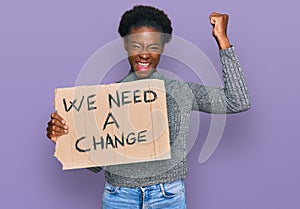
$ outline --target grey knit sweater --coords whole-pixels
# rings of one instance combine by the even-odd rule
[[[170,80],[164,77],[156,71],[150,75],[147,79],[158,79],[163,80],[165,85],[170,137],[171,153],[171,159],[167,160],[138,163],[110,166],[105,167],[105,173],[106,181],[113,185],[123,187],[141,187],[159,183],[170,182],[185,177],[188,171],[187,158],[187,140],[189,131],[190,113],[192,110],[210,113],[236,113],[244,111],[250,108],[249,96],[242,71],[233,46],[227,49],[219,51],[222,68],[224,83],[224,88],[220,87],[208,87],[200,84],[175,80]],[[139,79],[131,70],[129,73],[121,82],[129,82]],[[100,167],[88,168],[94,172],[98,172],[102,169]]]

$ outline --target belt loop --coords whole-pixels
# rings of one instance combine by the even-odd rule
[[[164,190],[163,183],[158,184],[160,185],[161,192],[164,194],[165,191]]]
[[[144,187],[140,187],[140,188],[142,192],[142,209],[145,209],[145,188]]]

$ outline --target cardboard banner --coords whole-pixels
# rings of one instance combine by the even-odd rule
[[[160,160],[170,159],[171,156],[170,151],[169,132],[164,81],[153,79],[142,80],[124,83],[92,86],[81,86],[70,88],[63,88],[55,89],[55,108],[59,114],[63,117],[69,128],[69,133],[58,138],[56,145],[55,155],[62,164],[64,169],[71,169],[92,167]]]

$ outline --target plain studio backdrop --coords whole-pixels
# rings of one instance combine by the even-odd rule
[[[219,0],[213,1],[136,1],[132,0],[90,1],[46,1],[30,0],[26,1],[0,1],[0,37],[1,135],[1,208],[62,209],[100,208],[104,181],[103,172],[95,174],[85,169],[62,171],[61,165],[54,156],[54,144],[46,138],[45,128],[53,110],[54,88],[73,86],[84,64],[94,52],[119,37],[117,29],[121,14],[136,4],[144,4],[156,6],[166,12],[173,22],[174,34],[192,43],[204,52],[221,74],[217,45],[211,34],[211,28],[208,17],[211,12],[216,11],[230,14],[228,33],[231,42],[235,47],[245,75],[250,95],[252,107],[249,111],[239,114],[227,116],[225,127],[221,142],[212,157],[203,164],[198,164],[198,157],[210,127],[210,114],[200,113],[200,129],[196,140],[189,154],[189,174],[185,180],[187,192],[187,208],[221,209],[267,209],[296,209],[300,208],[299,194],[300,183],[299,178],[300,174],[299,133],[300,99],[298,95],[300,74],[299,51],[298,2],[290,0],[284,1],[223,1]],[[169,70],[185,80],[195,81],[195,75],[184,66],[169,59],[163,59],[159,67]],[[103,82],[109,83],[117,81],[128,72],[129,66],[125,60],[113,68]]]

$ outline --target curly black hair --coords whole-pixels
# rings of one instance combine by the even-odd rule
[[[168,35],[164,35],[164,42],[166,43],[170,41],[172,32],[171,21],[168,17],[163,11],[151,6],[139,5],[133,7],[133,9],[127,11],[122,15],[119,26],[118,31],[122,38],[123,37],[127,36],[132,28],[139,28],[145,26],[154,28],[163,33]]]

